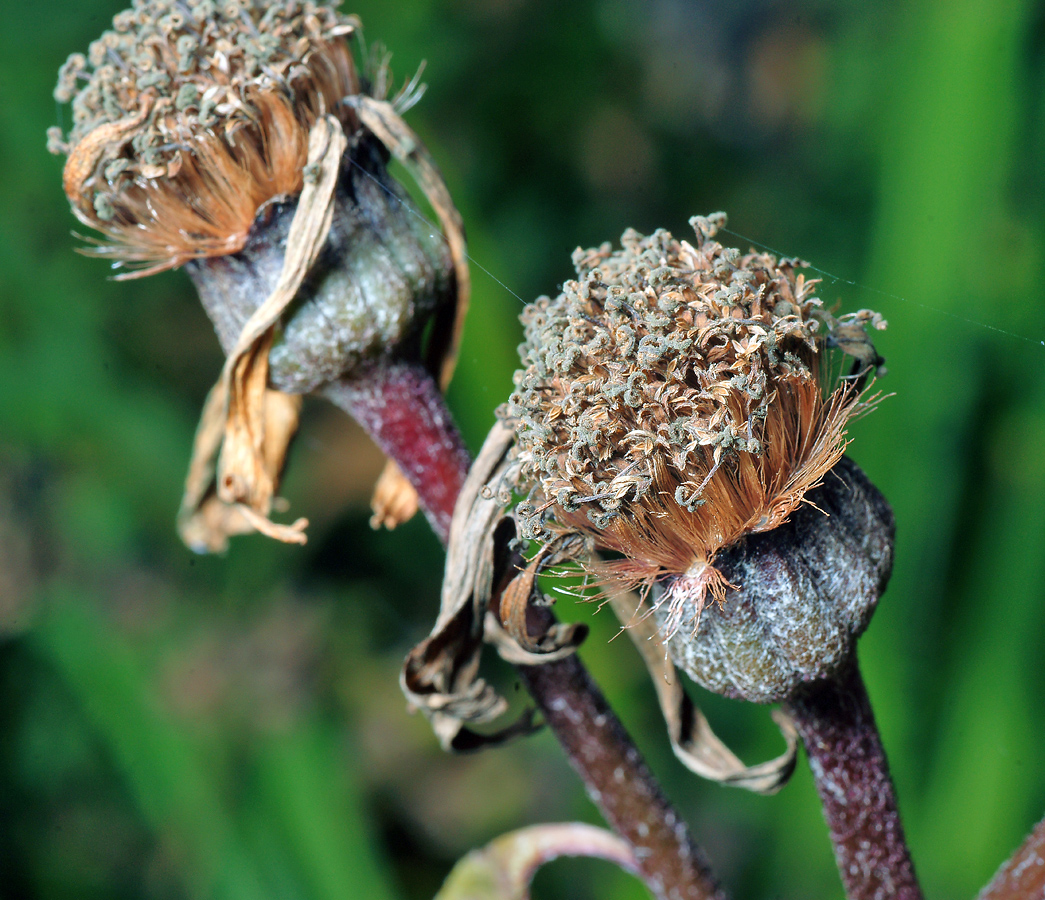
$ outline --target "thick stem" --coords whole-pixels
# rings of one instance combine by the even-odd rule
[[[782,706],[794,721],[805,745],[842,877],[849,900],[921,900],[922,896],[905,838],[883,746],[863,682],[854,657],[835,678],[802,687]]]
[[[720,900],[725,896],[711,872],[706,857],[694,841],[687,826],[665,798],[647,764],[580,660],[575,656],[539,666],[518,666],[519,675],[567,754],[569,761],[585,783],[589,797],[599,808],[608,823],[634,850],[641,874],[648,887],[660,900]],[[545,629],[554,622],[549,610],[539,610],[546,618]]]
[[[1009,860],[1000,868],[991,881],[978,896],[978,900],[1042,900],[1045,896],[1045,819],[1035,828]]]
[[[327,384],[322,391],[324,395],[355,418],[384,452],[395,461],[418,493],[419,503],[434,530],[444,544],[447,540],[455,502],[468,471],[470,458],[432,377],[420,364],[397,361],[381,361],[364,372]]]
[[[575,656],[535,667],[519,666],[520,676],[606,820],[634,850],[643,880],[660,900],[720,900],[724,897],[682,818],[669,806],[648,766],[580,660]],[[357,419],[387,454],[396,461],[418,491],[420,503],[439,538],[446,543],[453,508],[469,464],[468,455],[431,376],[419,364],[383,363],[364,375],[329,384],[322,393]],[[547,629],[555,621],[548,609],[535,610],[531,623],[537,631]]]

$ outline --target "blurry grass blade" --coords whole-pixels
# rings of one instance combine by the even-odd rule
[[[131,648],[104,625],[86,597],[74,595],[71,589],[60,586],[49,599],[49,610],[31,636],[35,650],[62,675],[121,770],[144,815],[159,836],[168,835],[186,852],[190,895],[233,900],[257,900],[267,895],[252,862],[239,842],[235,821],[220,800],[220,792],[210,775],[208,765],[192,742],[158,709],[149,691],[148,680]]]
[[[395,895],[383,866],[378,860],[362,809],[362,800],[347,759],[337,752],[335,736],[315,718],[297,723],[283,733],[269,735],[257,748],[256,764],[263,795],[286,850],[295,857],[309,896],[318,900],[344,900],[355,896],[369,900],[391,900]]]

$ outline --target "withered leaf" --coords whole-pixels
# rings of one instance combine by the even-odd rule
[[[391,530],[412,518],[418,510],[419,502],[417,493],[396,462],[389,458],[374,488],[371,504],[373,514],[370,521],[371,527],[375,529],[382,527]]]
[[[706,718],[686,693],[656,626],[647,604],[633,592],[610,596],[610,602],[621,623],[643,658],[651,677],[666,724],[674,753],[687,768],[706,779],[764,794],[776,793],[790,779],[796,765],[798,738],[794,725],[782,711],[774,710],[772,714],[786,743],[785,752],[771,761],[747,767],[715,734]]]
[[[337,119],[328,115],[317,120],[310,133],[308,162],[318,176],[305,181],[289,232],[283,267],[276,287],[247,321],[206,404],[196,436],[179,519],[179,531],[188,545],[200,551],[223,550],[230,534],[256,530],[285,542],[305,543],[305,518],[284,526],[268,519],[287,448],[296,428],[299,399],[273,399],[281,394],[268,388],[268,352],[273,340],[273,327],[294,298],[325,243],[331,225],[338,172],[348,142]]]
[[[507,710],[507,703],[478,674],[483,642],[494,643],[501,655],[515,662],[536,663],[552,661],[572,652],[587,631],[581,626],[559,626],[523,646],[487,612],[496,589],[512,577],[523,580],[514,589],[525,629],[525,607],[533,589],[533,580],[528,574],[511,571],[517,556],[508,548],[515,535],[514,522],[504,514],[505,500],[488,486],[510,484],[515,463],[509,452],[515,431],[511,426],[499,421],[493,428],[470,471],[456,505],[451,527],[440,611],[430,636],[407,655],[400,683],[408,699],[427,716],[444,748],[460,750],[496,743],[533,729],[532,714],[526,714],[514,723],[491,735],[476,734],[465,725],[493,722]],[[555,559],[553,552],[544,556],[545,561]]]

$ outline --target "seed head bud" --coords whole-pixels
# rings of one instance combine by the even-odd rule
[[[694,217],[695,243],[677,240],[663,230],[645,238],[629,229],[615,252],[609,244],[573,255],[578,274],[556,299],[540,298],[523,315],[526,340],[507,413],[516,419],[520,489],[530,493],[515,511],[525,537],[547,544],[578,533],[602,551],[603,559],[587,565],[607,586],[637,588],[653,599],[657,621],[677,663],[714,690],[758,700],[778,699],[797,680],[821,677],[846,656],[852,637],[862,631],[890,569],[892,524],[887,506],[850,463],[842,462],[847,422],[870,407],[862,386],[881,361],[864,333],[864,324],[886,325],[877,314],[865,310],[835,319],[812,293],[817,282],[795,273],[801,262],[726,248],[714,239],[725,217]],[[827,349],[835,346],[853,358],[852,371],[841,376]],[[827,516],[802,502],[817,487]],[[798,550],[780,550],[786,534]]]
[[[668,639],[668,646],[675,663],[706,689],[730,697],[761,703],[782,702],[804,683],[833,677],[851,657],[857,639],[866,628],[892,571],[894,522],[890,506],[853,461],[844,456],[782,526],[772,531],[753,535],[719,552],[715,566],[736,589],[727,591],[725,603],[696,608],[703,600],[681,580],[668,578],[654,588],[654,615]],[[698,628],[670,630],[667,619],[671,602],[681,607],[684,618],[700,617]]]

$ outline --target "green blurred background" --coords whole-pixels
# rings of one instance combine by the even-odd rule
[[[854,427],[851,452],[893,503],[899,525],[895,576],[860,650],[917,863],[930,897],[971,897],[1045,810],[1045,602],[1045,304],[1045,7],[1022,0],[929,0],[877,5],[848,0],[575,0],[407,0],[357,3],[369,40],[386,42],[402,77],[427,58],[428,95],[408,117],[439,161],[466,221],[473,257],[506,286],[476,268],[474,302],[451,402],[474,449],[509,391],[521,301],[557,289],[575,246],[615,240],[626,226],[687,234],[687,217],[724,208],[735,231],[829,272],[820,294],[847,309],[877,307],[891,323],[878,342],[889,368],[880,409]],[[50,98],[58,65],[100,33],[120,4],[107,0],[41,5],[3,0],[0,65],[0,898],[429,899],[456,857],[506,830],[533,822],[597,817],[549,734],[473,757],[442,755],[424,720],[408,715],[396,681],[403,653],[426,633],[435,615],[442,551],[421,520],[390,534],[369,531],[367,499],[381,459],[346,417],[317,401],[309,406],[284,487],[293,513],[313,520],[305,549],[240,537],[224,558],[193,557],[172,528],[199,408],[222,363],[215,338],[182,273],[115,284],[101,262],[77,256],[57,160],[44,152],[44,130],[69,114]],[[595,631],[582,653],[737,898],[842,896],[811,780],[803,770],[779,796],[761,799],[701,782],[673,761],[650,687],[627,640],[613,641],[611,614],[581,606],[561,614],[591,620]],[[537,900],[646,897],[638,882],[602,862],[558,861],[537,876]],[[779,751],[767,711],[702,696],[715,725],[750,762]]]

